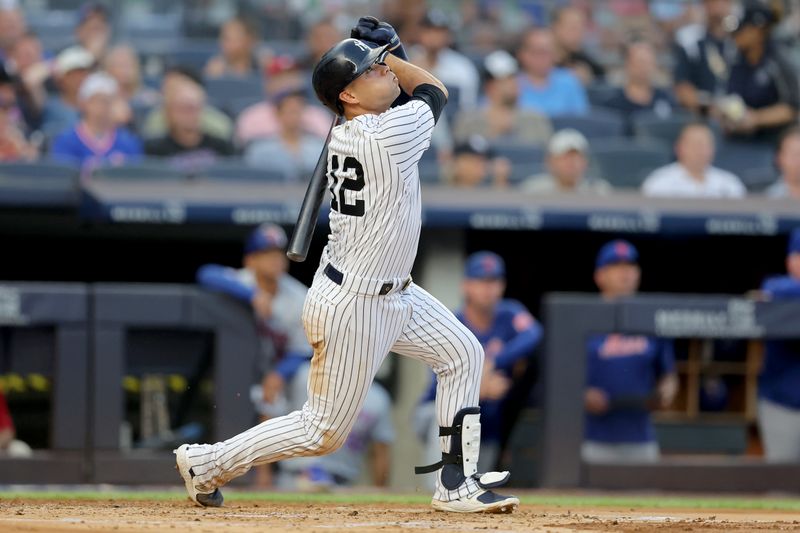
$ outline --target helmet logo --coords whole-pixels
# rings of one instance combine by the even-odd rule
[[[362,42],[358,40],[354,40],[354,45],[356,46],[365,52],[369,53],[370,49],[370,48]]]

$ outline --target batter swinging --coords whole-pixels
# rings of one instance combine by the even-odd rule
[[[176,451],[178,468],[192,501],[205,506],[220,506],[223,499],[219,487],[257,465],[299,456],[330,454],[343,444],[356,419],[373,378],[389,351],[421,360],[432,368],[438,379],[436,402],[443,461],[417,469],[417,473],[436,472],[437,480],[432,502],[433,509],[457,512],[511,512],[520,504],[518,498],[499,495],[490,490],[507,482],[509,472],[477,473],[480,437],[478,397],[484,355],[481,345],[444,305],[412,281],[410,275],[417,251],[421,222],[421,205],[418,161],[429,146],[432,131],[446,101],[447,89],[434,76],[394,55],[403,55],[396,32],[387,24],[369,17],[361,19],[349,38],[340,42],[323,56],[313,72],[313,88],[323,104],[347,120],[332,130],[328,160],[328,183],[331,194],[330,235],[304,306],[302,318],[306,335],[314,350],[308,385],[308,401],[301,410],[265,422],[227,440],[214,444],[181,445]],[[405,104],[390,107],[402,91],[412,96]]]

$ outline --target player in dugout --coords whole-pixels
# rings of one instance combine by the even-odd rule
[[[650,414],[651,409],[668,406],[673,402],[678,386],[672,342],[668,340],[645,336],[610,333],[590,336],[587,342],[587,386],[584,393],[586,424],[582,455],[585,462],[653,462],[658,460],[660,452]],[[614,240],[603,246],[597,254],[594,279],[603,298],[610,301],[634,295],[639,289],[641,272],[638,262],[638,250],[625,240]]]

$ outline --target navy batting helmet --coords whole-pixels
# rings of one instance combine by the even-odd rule
[[[344,88],[374,64],[382,61],[387,51],[388,45],[371,48],[366,44],[358,39],[348,38],[338,43],[323,55],[313,72],[312,82],[316,95],[321,102],[335,113],[341,115],[345,112],[339,99],[339,95]]]

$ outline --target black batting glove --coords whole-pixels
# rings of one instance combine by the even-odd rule
[[[389,44],[389,51],[394,55],[404,60],[408,60],[408,57],[404,49],[395,29],[389,24],[381,21],[371,16],[359,18],[357,25],[351,29],[351,38],[356,38],[361,40],[370,46],[371,43],[380,46]]]

